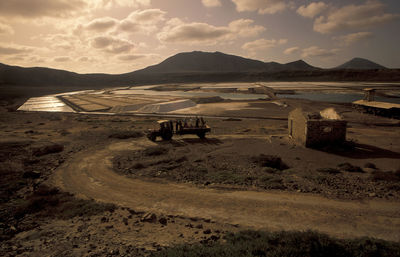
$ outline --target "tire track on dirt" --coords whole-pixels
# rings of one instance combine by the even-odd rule
[[[259,229],[282,230],[306,230],[310,229],[340,237],[354,237],[367,236],[400,242],[400,203],[383,200],[347,201],[328,199],[319,196],[285,192],[228,191],[212,189],[205,189],[187,185],[171,183],[157,183],[128,178],[113,172],[111,166],[111,159],[115,152],[126,150],[135,150],[155,144],[144,139],[127,143],[114,143],[103,149],[89,151],[80,154],[59,168],[50,180],[51,183],[82,198],[89,198],[104,202],[114,203],[137,210],[193,217],[208,218],[217,221]]]

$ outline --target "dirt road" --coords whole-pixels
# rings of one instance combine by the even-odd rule
[[[139,210],[176,215],[207,218],[217,221],[259,229],[282,230],[305,230],[310,229],[340,237],[351,237],[368,236],[395,241],[400,241],[400,203],[383,200],[349,201],[332,200],[309,194],[278,192],[230,191],[198,188],[194,186],[170,183],[166,184],[149,182],[128,178],[113,172],[111,166],[111,158],[117,151],[138,149],[155,144],[145,139],[141,139],[137,141],[114,143],[103,149],[96,149],[80,154],[57,170],[50,182],[63,189],[84,198],[90,198],[100,201],[113,203]]]

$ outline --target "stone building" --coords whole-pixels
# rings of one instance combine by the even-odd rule
[[[293,138],[296,142],[308,147],[320,147],[335,144],[340,144],[346,141],[346,132],[347,122],[341,119],[341,118],[331,107],[318,113],[308,113],[300,109],[296,109],[289,113],[288,122],[289,136]]]

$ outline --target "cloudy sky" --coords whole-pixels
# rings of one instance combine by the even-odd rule
[[[282,63],[302,59],[314,66],[329,68],[336,66],[354,57],[367,58],[390,68],[400,68],[400,0],[337,0],[333,1],[287,0],[0,0],[0,63],[29,67],[41,66],[68,70],[83,73],[121,73],[133,71],[157,63],[177,53],[197,50],[213,52],[217,51],[265,61],[274,61]]]

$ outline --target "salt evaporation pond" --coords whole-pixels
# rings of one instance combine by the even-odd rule
[[[148,85],[150,86],[125,87],[94,91],[95,90],[78,91],[40,97],[32,97],[17,110],[28,111],[67,112],[76,112],[56,96],[64,96],[74,94],[86,93],[93,95],[100,95],[106,92],[116,97],[125,97],[135,95],[158,96],[171,96],[184,98],[209,97],[220,97],[227,100],[246,100],[269,99],[268,95],[260,94],[230,93],[224,92],[200,91],[201,90],[182,91],[178,90],[170,91],[164,91],[152,90],[152,88],[161,85]],[[396,83],[344,83],[328,82],[324,83],[310,82],[272,82],[270,83],[232,83],[232,85],[226,83],[218,84],[199,84],[200,88],[205,90],[227,88],[247,88],[250,86],[264,85],[274,89],[297,91],[295,94],[277,94],[281,98],[291,98],[306,99],[314,101],[344,103],[350,103],[359,100],[363,98],[363,94],[348,90],[347,93],[338,93],[339,90],[346,90],[347,87],[355,86],[362,87],[374,87],[378,88],[384,86],[388,86],[393,87],[400,86],[400,84]],[[376,101],[395,103],[400,104],[400,98],[392,98],[376,96]],[[336,91],[330,92],[326,92],[328,89]],[[317,90],[323,90],[323,92]]]
[[[285,98],[304,99],[314,101],[328,102],[339,103],[351,103],[355,101],[363,99],[364,95],[360,93],[361,94],[353,93],[331,93],[309,92],[304,92],[306,93],[286,94],[278,94],[277,96],[281,98]],[[400,98],[392,98],[377,96],[375,96],[375,101],[394,103],[400,104]]]

